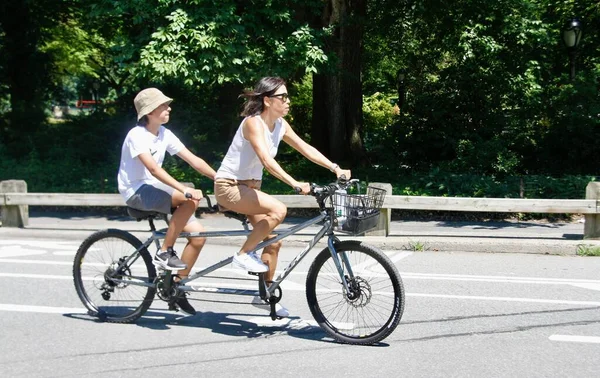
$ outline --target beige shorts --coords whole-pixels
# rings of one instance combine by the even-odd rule
[[[254,190],[260,190],[262,181],[253,179],[247,180],[239,180],[223,178],[217,178],[214,183],[214,191],[216,200],[220,207],[228,209],[231,204],[236,204],[247,195],[254,193]]]

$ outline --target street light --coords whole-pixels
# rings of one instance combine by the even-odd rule
[[[563,28],[562,32],[563,42],[567,48],[570,60],[570,80],[572,81],[575,76],[575,60],[578,52],[577,49],[580,43],[582,35],[582,27],[581,23],[578,19],[574,18],[567,22]]]

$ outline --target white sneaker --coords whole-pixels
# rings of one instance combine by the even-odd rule
[[[233,258],[232,265],[234,268],[238,268],[243,269],[249,272],[258,273],[263,273],[268,271],[268,267],[261,261],[257,254],[253,253],[236,253]]]
[[[270,305],[261,299],[260,296],[254,296],[252,301],[251,304],[256,307],[262,309],[266,309],[264,310],[270,311]],[[276,315],[281,318],[285,318],[289,317],[289,311],[284,307],[278,303],[275,304]]]

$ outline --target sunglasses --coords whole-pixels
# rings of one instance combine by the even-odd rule
[[[288,101],[290,99],[290,95],[289,97],[288,93],[280,93],[282,94],[277,94],[269,96],[267,97],[272,98],[277,97],[281,99],[284,102]]]

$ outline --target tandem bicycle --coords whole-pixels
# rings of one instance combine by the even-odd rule
[[[405,298],[403,283],[394,263],[378,248],[358,240],[340,240],[335,233],[359,235],[377,226],[386,193],[383,189],[369,187],[361,195],[359,181],[339,179],[328,185],[311,184],[310,195],[315,196],[319,209],[319,215],[300,224],[281,230],[271,231],[274,237],[257,245],[253,251],[257,251],[313,225],[323,223],[321,227],[301,251],[272,282],[266,282],[262,273],[256,274],[258,283],[257,291],[232,288],[205,288],[189,285],[193,281],[230,264],[233,257],[229,257],[193,273],[186,278],[176,281],[172,272],[160,269],[158,275],[149,251],[152,244],[160,248],[159,240],[164,239],[167,229],[156,230],[154,219],[169,219],[163,214],[128,208],[128,213],[139,221],[148,220],[152,234],[144,243],[129,232],[117,229],[108,229],[97,231],[84,240],[76,253],[73,269],[74,282],[77,293],[90,315],[104,321],[129,324],[144,315],[156,297],[168,303],[170,309],[175,309],[174,303],[180,293],[193,291],[245,295],[258,295],[270,308],[270,317],[277,320],[275,305],[282,297],[281,283],[320,240],[327,236],[327,245],[312,261],[306,280],[306,297],[309,309],[319,326],[329,335],[340,342],[366,345],[379,342],[392,333],[400,322],[404,310]],[[225,210],[224,216],[240,220],[243,229],[190,233],[182,232],[178,238],[247,236],[251,231],[245,215]],[[207,198],[209,209],[217,209]]]

